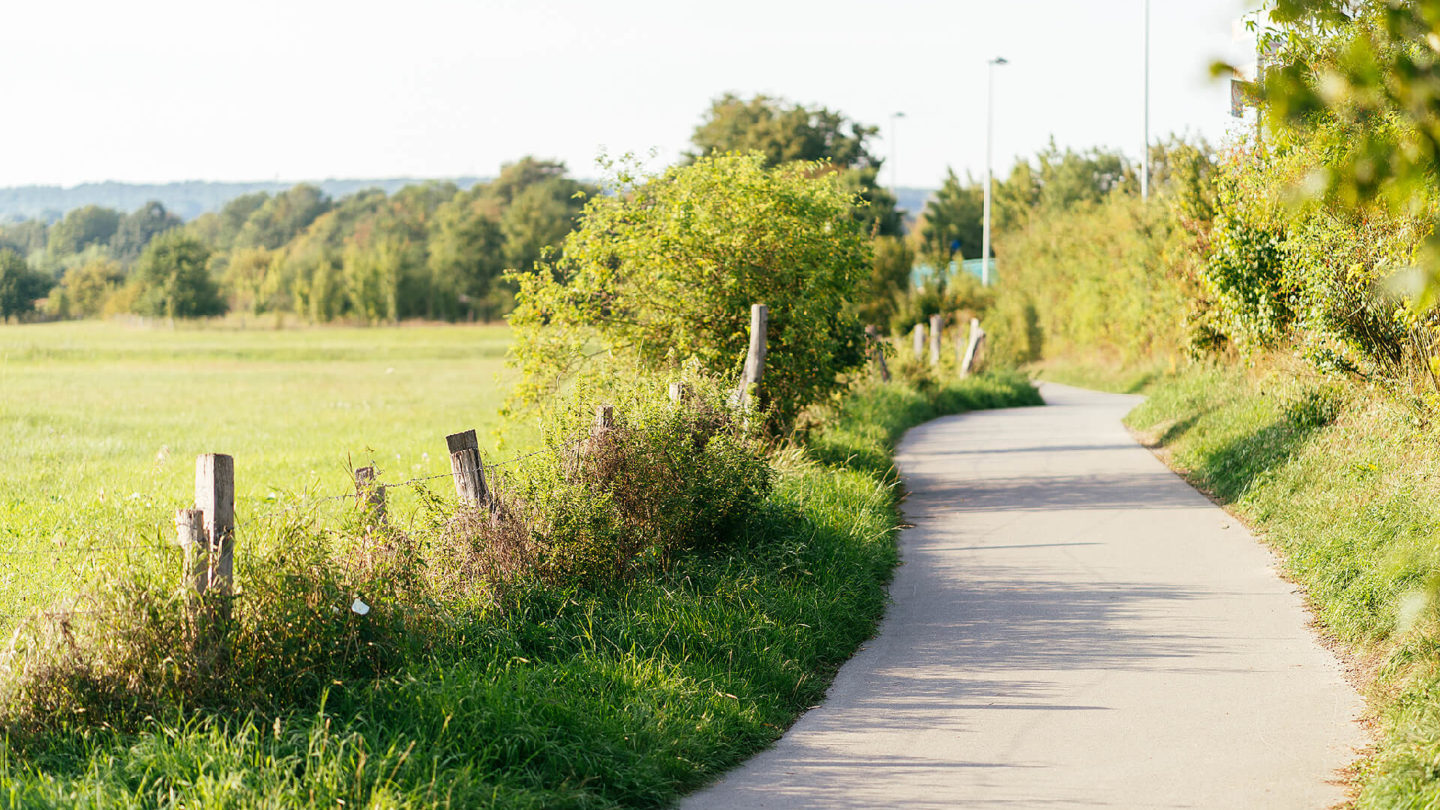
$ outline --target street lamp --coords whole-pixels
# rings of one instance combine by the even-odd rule
[[[891,114],[891,157],[890,161],[892,165],[891,174],[891,195],[898,201],[898,143],[896,138],[897,124],[898,119],[906,117],[902,110]]]
[[[1008,64],[1008,60],[1002,57],[995,57],[987,62],[988,82],[987,108],[986,169],[986,180],[984,192],[982,253],[982,283],[986,286],[991,285],[991,206],[993,175],[992,169],[994,104],[994,66]]]
[[[1143,67],[1144,77],[1144,146],[1142,152],[1142,167],[1141,182],[1142,200],[1148,200],[1150,172],[1149,139],[1149,126],[1150,76],[1150,0],[1143,0],[1144,6],[1144,63]]]

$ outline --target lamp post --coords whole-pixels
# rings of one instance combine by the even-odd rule
[[[994,103],[994,66],[1008,64],[1008,60],[1002,57],[995,57],[987,62],[988,81],[987,108],[986,167],[986,181],[984,191],[982,252],[982,284],[988,287],[991,283],[991,206],[993,175],[992,171]]]
[[[891,154],[890,161],[892,165],[891,172],[891,195],[898,201],[898,154],[897,125],[898,119],[906,117],[902,110],[891,114]]]
[[[1150,0],[1143,0],[1144,10],[1144,26],[1143,47],[1144,53],[1143,62],[1144,84],[1144,145],[1142,151],[1142,165],[1141,182],[1142,200],[1148,201],[1150,170],[1149,141],[1150,60]]]

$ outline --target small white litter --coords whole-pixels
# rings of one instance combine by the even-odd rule
[[[351,606],[351,610],[355,613],[362,616],[366,615],[370,611],[371,607],[358,598],[356,598]]]

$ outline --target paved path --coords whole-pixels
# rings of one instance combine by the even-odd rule
[[[1333,656],[1317,644],[1296,590],[1275,575],[1273,558],[1244,528],[1179,479],[1128,435],[1119,420],[1139,400],[1047,384],[1047,407],[984,412],[941,419],[910,431],[897,456],[910,494],[892,605],[877,637],[842,668],[823,706],[806,714],[776,745],[682,805],[687,810],[710,808],[1326,808],[1344,798],[1335,776],[1366,741],[1354,720],[1363,706]]]

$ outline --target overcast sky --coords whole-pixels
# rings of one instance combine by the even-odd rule
[[[898,111],[898,183],[934,187],[947,167],[983,173],[986,59],[999,54],[1012,62],[996,72],[996,170],[1054,138],[1063,147],[1115,146],[1138,156],[1142,137],[1142,0],[919,0],[795,2],[784,0],[412,0],[380,3],[361,0],[140,0],[7,2],[0,10],[0,186],[98,181],[245,180],[494,174],[501,164],[527,154],[563,159],[578,176],[597,176],[596,153],[656,152],[656,164],[675,160],[712,98],[724,92],[765,93],[835,109],[883,128],[874,150],[890,156],[891,114]],[[1181,130],[1221,141],[1229,127],[1228,88],[1206,78],[1213,58],[1246,59],[1245,46],[1233,42],[1231,22],[1245,10],[1240,0],[1152,0],[1151,119],[1154,136]]]

